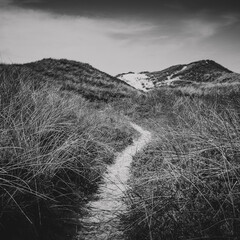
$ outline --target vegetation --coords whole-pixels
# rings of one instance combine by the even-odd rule
[[[126,201],[129,210],[121,216],[122,226],[125,231],[125,239],[207,239],[238,239],[240,232],[240,182],[239,159],[240,127],[239,122],[240,104],[238,95],[200,96],[196,97],[180,95],[180,92],[168,89],[164,89],[155,92],[144,98],[138,106],[134,108],[136,120],[146,119],[141,122],[155,133],[155,141],[143,152],[134,157],[132,168],[132,176],[129,182],[130,189],[127,194]]]
[[[112,162],[115,153],[131,143],[133,131],[116,113],[110,106],[91,103],[72,92],[61,91],[55,86],[51,87],[34,80],[32,76],[7,68],[1,70],[0,81],[0,160],[0,238],[5,240],[64,239],[72,239],[73,235],[81,228],[77,220],[84,212],[84,205],[88,202],[92,195],[96,191],[103,172],[108,164]]]
[[[160,86],[169,85],[169,84],[174,87],[177,86],[181,86],[195,84],[199,85],[202,83],[221,83],[225,82],[229,83],[235,81],[239,82],[240,74],[234,73],[226,68],[215,62],[211,60],[200,60],[202,61],[193,62],[188,64],[180,65],[175,65],[160,71],[148,72],[142,72],[148,76],[148,80],[153,82],[156,87]],[[120,74],[116,76],[124,76],[124,74]]]
[[[240,173],[239,168],[240,150],[240,116],[239,75],[235,74],[211,61],[210,69],[204,69],[207,62],[189,64],[181,73],[190,78],[196,77],[197,81],[184,86],[164,87],[146,94],[141,94],[128,85],[86,64],[63,60],[45,59],[39,62],[22,65],[0,65],[0,217],[0,237],[7,240],[28,240],[73,239],[76,232],[82,227],[77,219],[86,214],[86,205],[92,198],[97,189],[107,165],[113,162],[114,154],[131,143],[134,133],[125,120],[125,116],[142,125],[153,133],[153,141],[145,150],[134,156],[128,190],[124,199],[127,205],[127,211],[120,216],[125,238],[130,240],[187,239],[239,239],[240,231]],[[154,72],[161,77],[183,69],[183,65],[177,65],[163,72]],[[198,74],[191,75],[197,69]]]
[[[40,61],[24,64],[16,64],[8,65],[0,64],[0,75],[11,75],[12,79],[21,77],[23,80],[27,78],[34,82],[35,87],[39,87],[39,85],[43,85],[54,86],[63,91],[70,91],[82,96],[90,101],[101,101],[110,102],[117,98],[128,98],[139,94],[138,91],[126,83],[94,68],[89,64],[63,59],[58,60],[49,58],[50,59],[44,59]]]
[[[29,70],[34,73],[34,75],[40,76],[40,79],[45,79],[46,82],[56,83],[61,86],[61,90],[69,90],[81,95],[89,100],[98,100],[108,102],[116,98],[130,97],[135,94],[138,94],[136,90],[132,87],[124,82],[101,71],[92,67],[91,65],[84,63],[77,62],[64,59],[57,60],[53,59],[43,59],[43,60],[23,65],[23,67]]]

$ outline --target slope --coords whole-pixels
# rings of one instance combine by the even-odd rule
[[[0,213],[0,238],[6,240],[48,240],[52,239],[71,240],[82,227],[78,219],[85,214],[85,206],[92,198],[97,189],[107,165],[114,161],[115,155],[131,143],[135,132],[124,118],[107,103],[101,102],[113,99],[119,101],[118,97],[126,97],[138,92],[124,83],[87,65],[66,60],[54,60],[50,59],[23,65],[0,65]],[[65,82],[69,80],[71,84],[75,81],[80,83],[79,89],[73,85],[73,91],[63,91]],[[97,73],[101,76],[102,85],[96,87],[94,77]],[[102,100],[91,102],[85,99],[80,95],[87,96],[92,100]],[[112,94],[109,99],[105,98],[108,91]],[[80,88],[85,79],[86,89]],[[88,90],[92,88],[94,89],[90,96]],[[72,70],[74,62],[77,71]],[[118,95],[118,90],[125,94]],[[69,69],[64,72],[67,64]],[[77,94],[81,90],[83,94]],[[98,91],[102,91],[100,97]],[[128,101],[128,97],[123,99]]]
[[[99,100],[108,101],[114,98],[130,97],[131,96],[138,93],[138,91],[126,83],[99,70],[95,68],[88,64],[64,59],[59,59],[59,60],[48,58],[50,59],[45,59],[35,62],[24,64],[14,64],[10,65],[2,64],[0,66],[0,75],[5,74],[7,78],[7,74],[11,75],[11,78],[16,78],[20,76],[23,81],[30,78],[34,83],[36,87],[47,84],[57,86],[62,90],[73,91],[81,95],[90,100]]]
[[[139,81],[141,84],[142,82],[140,90],[142,88],[146,91],[153,89],[157,87],[168,86],[177,86],[188,85],[194,83],[219,82],[227,82],[240,79],[240,75],[231,71],[217,63],[211,60],[202,60],[187,64],[183,64],[175,65],[160,71],[148,72],[133,73],[121,74],[117,75],[118,78],[134,86],[139,86],[134,82]],[[149,83],[144,85],[144,82]]]

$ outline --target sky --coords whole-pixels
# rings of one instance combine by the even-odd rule
[[[22,63],[34,61],[44,58],[65,58],[88,63],[101,70],[113,75],[130,71],[158,71],[176,64],[184,64],[204,59],[211,59],[236,72],[240,73],[240,0],[149,0],[145,1],[133,0],[123,0],[119,1],[109,0],[0,0],[0,62],[9,63]]]

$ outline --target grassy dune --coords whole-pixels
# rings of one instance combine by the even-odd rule
[[[56,87],[46,87],[38,85],[31,76],[19,74],[6,70],[1,72],[0,79],[0,90],[1,94],[0,103],[0,222],[0,238],[5,240],[64,239],[72,239],[77,230],[82,229],[77,220],[84,212],[84,206],[89,200],[97,188],[107,164],[112,163],[115,153],[131,143],[133,131],[110,106],[91,103],[71,92],[61,91]]]
[[[0,237],[6,240],[38,240],[73,239],[76,232],[82,229],[77,219],[86,214],[85,204],[93,197],[107,164],[112,163],[115,153],[121,150],[132,142],[133,131],[124,120],[126,116],[152,132],[154,140],[145,150],[134,157],[131,178],[129,182],[129,190],[126,194],[127,213],[121,215],[121,223],[126,239],[133,240],[184,239],[238,239],[240,234],[240,173],[239,168],[240,150],[240,104],[238,76],[231,82],[205,83],[159,89],[146,94],[141,94],[129,86],[85,64],[62,60],[45,59],[39,62],[18,66],[0,66],[0,216]]]
[[[82,96],[90,101],[99,101],[110,102],[117,98],[129,98],[134,95],[138,95],[140,93],[136,89],[124,82],[101,71],[88,64],[64,59],[50,59],[43,59],[39,61],[25,64],[16,64],[8,65],[0,64],[0,75],[4,75],[9,76],[10,74],[12,78],[18,78],[20,75],[22,79],[31,79],[35,86],[44,85],[55,86],[61,89],[62,91],[66,90]]]
[[[125,231],[125,239],[133,240],[148,239],[238,239],[240,234],[240,173],[239,169],[240,149],[240,122],[239,115],[240,105],[236,93],[233,99],[218,95],[218,97],[211,96],[198,98],[176,95],[174,91],[160,90],[146,98],[138,100],[140,104],[132,108],[134,118],[144,124],[155,133],[155,141],[143,152],[134,157],[132,168],[132,176],[129,182],[130,189],[127,194],[128,212],[122,216],[122,224]]]

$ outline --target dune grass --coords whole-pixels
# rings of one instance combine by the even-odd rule
[[[0,222],[0,237],[6,240],[38,240],[73,239],[76,232],[81,231],[81,226],[78,219],[86,213],[85,206],[96,191],[107,164],[112,163],[115,153],[131,143],[134,132],[123,119],[126,115],[154,133],[154,142],[143,151],[135,156],[132,166],[132,174],[125,200],[128,207],[127,212],[121,216],[121,229],[124,229],[125,239],[133,240],[150,239],[237,239],[240,234],[240,174],[239,170],[240,146],[240,133],[238,84],[222,85],[186,88],[163,88],[147,94],[131,94],[125,87],[116,89],[113,94],[109,82],[101,92],[101,80],[89,87],[85,82],[76,84],[71,81],[71,89],[63,88],[62,80],[60,85],[49,84],[33,79],[34,75],[23,72],[6,68],[0,72]],[[74,92],[83,91],[86,95],[95,101],[90,102]],[[128,97],[124,97],[126,90]],[[104,101],[110,97],[111,101]]]
[[[132,175],[129,184],[130,188],[126,195],[126,203],[129,211],[122,215],[122,226],[125,230],[125,239],[134,240],[148,239],[152,240],[163,239],[238,239],[240,234],[240,173],[239,168],[240,150],[240,135],[239,112],[240,106],[237,96],[232,100],[223,96],[202,98],[196,98],[176,95],[172,92],[161,90],[142,100],[149,103],[148,107],[137,111],[135,106],[135,118],[139,120],[143,109],[147,109],[146,121],[142,121],[148,128],[155,132],[155,142],[150,145],[141,153],[137,154],[134,158],[132,166]]]
[[[82,229],[77,219],[84,214],[84,206],[91,198],[92,194],[96,191],[103,172],[108,164],[113,161],[115,153],[131,143],[133,131],[110,106],[99,104],[98,108],[81,97],[69,92],[60,91],[56,88],[42,87],[36,89],[33,79],[23,79],[19,76],[11,76],[2,72],[0,79],[0,90],[1,94],[0,103],[0,179],[0,238],[5,240],[64,239],[72,239],[76,232]]]

